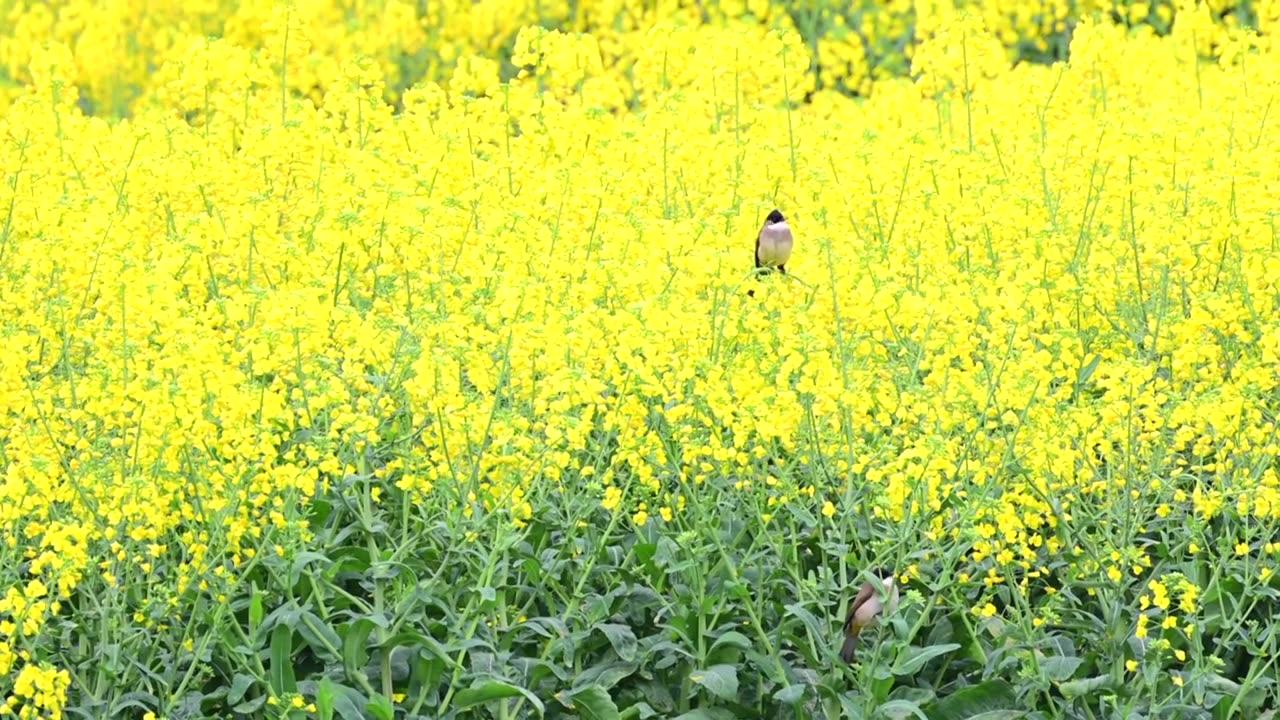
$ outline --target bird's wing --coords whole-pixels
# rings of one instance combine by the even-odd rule
[[[760,269],[761,265],[759,255],[759,251],[761,238],[763,234],[763,227],[759,233],[758,231],[755,247],[755,267]]]
[[[844,631],[847,636],[855,633],[854,620],[857,609],[874,596],[875,592],[874,588],[868,583],[864,583],[856,596],[849,606],[844,625]]]

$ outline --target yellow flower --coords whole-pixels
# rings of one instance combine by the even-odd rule
[[[821,512],[825,517],[830,518],[834,516],[836,512],[835,506],[831,501],[827,501],[823,504]]]
[[[1148,582],[1148,587],[1152,592],[1152,603],[1157,607],[1163,610],[1167,610],[1170,602],[1167,588],[1164,583],[1154,579]]]
[[[604,508],[609,511],[615,510],[618,506],[622,497],[622,493],[620,489],[615,486],[610,486],[606,490],[604,499],[602,503]]]

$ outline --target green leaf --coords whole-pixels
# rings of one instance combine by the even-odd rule
[[[913,687],[901,685],[893,689],[890,695],[895,699],[907,700],[922,707],[934,701],[937,697],[935,692],[929,688]]]
[[[637,543],[633,549],[640,564],[648,563],[655,555],[657,548],[656,544],[648,543]]]
[[[640,720],[647,720],[658,715],[658,714],[648,703],[640,702],[622,711],[620,716],[629,720],[633,718]]]
[[[789,705],[800,701],[804,694],[805,686],[801,684],[792,684],[779,690],[774,693],[773,697],[779,704]]]
[[[367,700],[361,692],[346,686],[337,686],[338,693],[334,700],[334,708],[338,716],[344,720],[367,720],[361,708],[368,706]]]
[[[639,663],[623,663],[617,662],[597,665],[585,669],[576,678],[575,683],[581,685],[597,685],[606,690],[613,688],[622,680],[634,674],[639,667]]]
[[[1045,676],[1049,681],[1058,683],[1068,680],[1084,662],[1084,658],[1061,656],[1053,656],[1041,659],[1040,664]]]
[[[925,710],[928,720],[975,720],[979,717],[989,720],[996,720],[997,716],[985,717],[989,713],[1012,710],[1017,710],[1019,704],[1013,687],[1005,680],[990,680],[976,685],[964,688],[928,706]]]
[[[332,720],[334,713],[334,707],[337,690],[336,684],[331,680],[327,678],[322,678],[318,684],[315,701],[316,709],[316,714],[319,720]]]
[[[918,671],[931,659],[954,651],[962,647],[957,643],[945,643],[947,644],[934,645],[923,648],[909,647],[899,654],[891,670],[894,675],[909,675]]]
[[[1107,690],[1114,689],[1114,681],[1111,675],[1103,675],[1090,678],[1061,683],[1057,687],[1065,698],[1070,699],[1081,696],[1093,694],[1101,690]]]
[[[255,681],[255,678],[241,673],[236,673],[233,678],[226,699],[227,702],[233,705],[239,703],[244,697],[247,691]]]
[[[541,715],[545,709],[543,704],[539,699],[526,689],[506,682],[495,680],[491,680],[459,692],[456,696],[454,705],[459,709],[464,709],[498,699],[522,696],[531,702]]]
[[[123,715],[123,710],[134,708],[139,710],[144,714],[153,710],[160,704],[158,698],[152,694],[139,691],[133,691],[126,694],[111,705],[110,717],[118,717]]]
[[[611,623],[601,623],[596,625],[595,629],[600,630],[608,639],[614,650],[623,661],[631,661],[635,659],[637,646],[637,639],[630,627],[621,624]]]
[[[606,690],[597,685],[590,685],[568,692],[557,693],[556,697],[564,706],[573,711],[579,716],[593,720],[617,720],[619,716],[619,710]]]
[[[255,713],[266,703],[267,695],[260,695],[250,700],[243,702],[238,705],[231,707],[234,712],[245,715],[251,715]]]
[[[263,593],[255,589],[251,596],[248,616],[249,624],[249,636],[253,637],[261,626],[265,615],[265,611],[263,599]]]
[[[729,646],[741,649],[746,650],[751,648],[751,642],[746,636],[739,632],[731,630],[725,632],[715,639],[711,647],[711,652],[722,646]]]
[[[692,681],[701,685],[714,695],[726,700],[736,700],[739,682],[735,667],[727,664],[717,664],[700,671],[696,671],[690,675]]]
[[[435,638],[413,630],[402,630],[378,646],[389,651],[393,648],[399,646],[420,648],[424,650],[445,662],[450,669],[457,669],[458,665],[448,652]]]
[[[372,714],[378,720],[394,720],[395,712],[394,707],[390,699],[387,698],[379,693],[374,693],[366,705],[366,711]]]
[[[293,631],[287,624],[279,624],[273,629],[270,644],[270,671],[269,675],[272,694],[278,697],[296,692],[296,682],[293,669],[292,654],[292,639]]]
[[[336,663],[340,661],[340,648],[344,649],[342,641],[335,631],[309,610],[304,610],[299,617],[300,622],[296,626],[299,633],[319,658],[326,663]]]
[[[1102,355],[1095,355],[1091,361],[1086,366],[1082,367],[1078,373],[1077,386],[1083,386],[1090,380],[1098,367],[1102,359]]]
[[[373,621],[367,618],[360,618],[349,625],[342,639],[343,666],[349,677],[353,676],[363,671],[369,660],[367,641],[369,636],[375,628]]]
[[[722,708],[699,708],[685,713],[675,718],[675,720],[735,720],[735,716],[732,712]]]
[[[809,631],[811,637],[817,640],[828,636],[830,629],[825,629],[815,615],[806,608],[796,602],[785,606],[787,613],[799,618]]]
[[[900,699],[896,699],[882,704],[877,707],[875,717],[887,717],[893,720],[901,720],[904,718],[915,716],[923,720],[930,720],[916,703]]]

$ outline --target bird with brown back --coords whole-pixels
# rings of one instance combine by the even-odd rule
[[[875,573],[880,583],[868,581],[863,583],[854,599],[849,604],[843,628],[844,639],[840,654],[841,659],[848,664],[853,661],[860,634],[866,628],[875,626],[886,612],[891,614],[896,608],[899,601],[899,592],[893,573],[878,568]]]

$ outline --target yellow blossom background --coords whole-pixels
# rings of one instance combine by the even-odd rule
[[[683,692],[642,701],[662,717],[719,703],[768,715],[802,701],[812,714],[927,700],[901,693],[920,673],[840,668],[829,648],[865,565],[892,565],[909,594],[880,662],[911,669],[910,653],[931,646],[964,659],[939,670],[958,686],[1005,678],[1025,702],[1109,708],[1105,694],[1134,693],[1152,708],[1212,691],[1241,712],[1277,698],[1264,627],[1277,609],[1276,522],[1280,515],[1280,167],[1273,102],[1280,88],[1280,3],[898,3],[854,5],[743,3],[274,2],[109,4],[0,2],[0,406],[0,554],[0,711],[30,717],[190,712],[184,702],[280,715],[350,701],[498,713],[475,696],[495,656],[563,662],[555,635],[608,624],[598,649],[578,638],[579,668],[614,659],[646,666]],[[511,671],[500,682],[526,689],[512,714],[545,704],[638,707],[641,685]],[[753,236],[774,207],[788,216],[798,241],[786,275],[752,272]],[[693,614],[592,601],[631,584]],[[389,648],[413,648],[423,662],[397,675]],[[752,673],[771,691],[747,697]],[[990,659],[1010,645],[1013,666]]]

